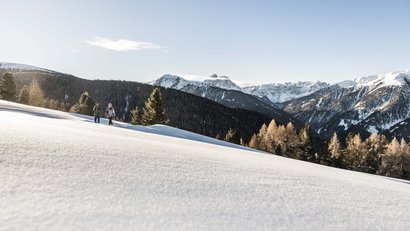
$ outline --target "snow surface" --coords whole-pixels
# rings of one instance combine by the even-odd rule
[[[141,127],[134,128],[123,123],[116,123],[116,127],[91,123],[89,117],[26,106],[0,101],[0,230],[76,230],[80,229],[99,230],[303,230],[408,230],[409,225],[408,214],[410,210],[410,182],[367,174],[347,171],[238,148],[212,144],[214,139],[208,138],[200,142],[189,139],[202,136],[165,126]],[[184,134],[183,138],[172,137],[176,135]]]
[[[24,64],[10,63],[4,62],[0,62],[0,69],[16,70],[21,71],[36,71],[49,72],[53,72],[51,71],[46,69],[33,66]]]
[[[404,70],[406,71],[402,71],[392,72],[375,76],[369,76],[360,78],[356,80],[357,83],[356,87],[357,89],[361,88],[366,87],[366,86],[371,88],[371,90],[375,90],[386,86],[402,86],[406,84],[409,79],[409,70]]]

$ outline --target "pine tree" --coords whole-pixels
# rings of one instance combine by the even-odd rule
[[[330,155],[330,159],[332,166],[339,167],[341,167],[342,166],[343,154],[342,152],[340,143],[336,133],[334,133],[332,137],[328,146],[328,148]]]
[[[17,97],[16,96],[16,85],[14,81],[13,75],[10,73],[4,73],[1,78],[0,81],[0,99],[11,101],[15,101]]]
[[[166,124],[167,122],[167,118],[165,113],[164,104],[162,98],[161,93],[159,88],[154,88],[154,89],[150,96],[145,104],[144,112],[142,118],[144,125],[161,124]]]
[[[30,95],[29,92],[29,87],[28,89],[27,85],[24,85],[21,91],[20,92],[18,99],[19,103],[25,104],[29,104]]]
[[[131,124],[136,125],[142,125],[142,112],[138,106],[136,107],[134,108],[136,109],[131,110]]]
[[[43,107],[42,106],[44,105],[44,94],[40,86],[36,80],[34,79],[33,79],[30,85],[29,90],[29,104],[33,106]]]
[[[232,143],[239,144],[240,144],[240,141],[241,137],[239,133],[240,132],[236,132],[238,131],[232,129],[231,127],[227,133],[226,132],[225,138],[224,140]]]
[[[70,111],[77,113],[88,115],[94,115],[93,108],[95,104],[95,102],[94,101],[87,91],[83,92],[85,93],[82,93],[79,99],[79,102],[74,105],[71,109]]]

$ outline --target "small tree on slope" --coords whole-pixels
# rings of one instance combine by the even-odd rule
[[[11,101],[15,101],[16,99],[16,85],[14,81],[13,76],[11,73],[4,73],[0,80],[0,99]]]
[[[30,85],[29,90],[29,104],[35,106],[42,107],[44,104],[44,94],[40,86],[37,81],[33,79],[33,80]]]
[[[231,128],[230,128],[225,137],[225,141],[232,142],[230,143],[240,144],[241,140],[241,137],[239,133]]]
[[[142,123],[142,113],[139,107],[138,106],[134,108],[136,109],[131,110],[131,124],[136,125],[141,125]]]
[[[18,99],[18,102],[24,104],[29,104],[29,98],[30,100],[29,93],[29,87],[28,89],[27,85],[26,86],[25,84],[20,92]]]
[[[164,124],[167,123],[167,118],[165,113],[164,104],[163,102],[161,93],[159,88],[154,88],[154,89],[150,96],[145,104],[144,112],[142,118],[144,125],[160,124]]]
[[[81,95],[78,103],[73,106],[71,110],[73,112],[79,113],[87,115],[93,115],[94,100],[91,97],[87,91],[81,94]]]

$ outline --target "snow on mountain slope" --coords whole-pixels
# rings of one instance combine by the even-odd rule
[[[373,90],[384,87],[389,86],[402,86],[410,82],[409,77],[410,74],[408,69],[404,71],[392,72],[375,76],[371,76],[363,77],[360,78],[355,80],[357,82],[356,89],[359,89],[365,87],[370,87],[372,91]]]
[[[191,85],[197,87],[216,87],[229,90],[240,90],[242,89],[238,86],[227,77],[225,76],[218,76],[214,74],[209,77],[196,78],[199,80],[192,80],[176,75],[166,74],[159,78],[150,82],[150,84],[158,86],[180,90],[186,86]]]
[[[10,63],[4,62],[0,62],[0,69],[4,69],[18,71],[36,71],[49,72],[53,72],[51,71],[46,69],[33,66],[24,64]]]
[[[310,95],[286,102],[282,105],[285,111],[286,111],[300,120],[310,124],[312,128],[326,138],[330,138],[334,132],[345,133],[351,132],[355,133],[367,131],[369,133],[378,132],[379,133],[391,130],[390,127],[410,117],[410,72],[407,70],[384,74],[359,78],[354,81],[344,81],[320,90]],[[407,139],[407,135],[403,136]]]
[[[109,229],[134,230],[267,230],[408,230],[410,182],[332,168],[266,154],[133,130],[91,123],[85,118],[70,114],[24,106],[0,101],[0,212],[0,229],[48,230]]]
[[[251,86],[247,86],[242,88],[225,76],[218,76],[214,74],[209,77],[206,77],[189,79],[189,76],[184,77],[184,76],[166,74],[160,78],[149,83],[151,84],[168,88],[173,88],[178,90],[182,90],[191,86],[206,88],[209,87],[217,87],[222,89],[242,91],[242,92],[262,98],[265,97],[274,103],[284,102],[289,100],[311,94],[330,85],[326,83],[317,81],[317,82],[299,82],[280,84],[276,83]]]
[[[277,83],[269,84],[265,84],[256,86],[252,86],[243,88],[244,92],[262,97],[266,97],[273,102],[280,103],[305,96],[313,93],[321,89],[329,86],[329,84],[320,81],[314,82],[306,81],[302,82],[301,80],[297,82],[292,82],[281,84]]]

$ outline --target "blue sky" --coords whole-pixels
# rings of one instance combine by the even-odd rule
[[[242,82],[259,83],[316,80],[335,82],[362,76],[410,68],[410,1],[392,0],[357,0],[263,1],[212,1],[192,1],[118,0],[114,1],[44,0],[33,1],[1,0],[0,15],[0,61],[30,64],[72,74],[89,79],[120,79],[144,82],[157,78],[166,73],[202,75],[220,74]]]

